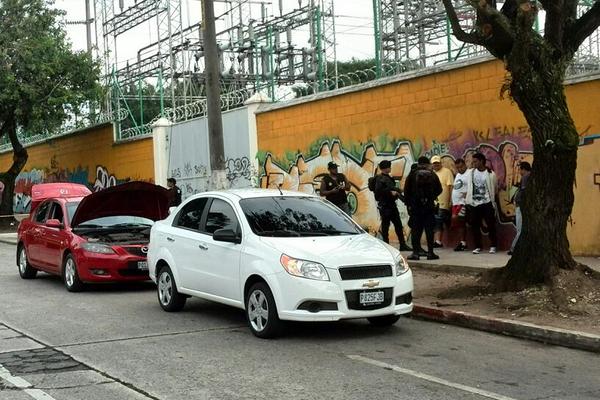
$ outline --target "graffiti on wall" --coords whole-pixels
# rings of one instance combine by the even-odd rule
[[[105,167],[100,165],[96,166],[96,172],[94,181],[89,182],[89,168],[80,166],[70,169],[61,167],[55,155],[50,160],[48,168],[34,168],[28,171],[23,171],[16,177],[13,201],[13,211],[16,213],[29,213],[31,204],[31,189],[33,185],[43,183],[69,182],[87,185],[91,190],[96,192],[130,180],[129,178],[123,179],[119,179]]]
[[[474,152],[482,152],[488,160],[488,164],[497,174],[499,185],[498,208],[499,220],[504,227],[500,227],[500,234],[506,237],[505,242],[509,242],[514,232],[513,227],[515,212],[512,200],[520,182],[519,164],[522,160],[531,162],[533,158],[529,130],[522,127],[493,127],[484,131],[475,129],[458,132],[451,132],[444,141],[433,141],[429,144],[415,143],[408,140],[392,140],[387,134],[382,141],[379,137],[366,143],[344,143],[338,138],[317,141],[318,147],[311,145],[308,152],[295,154],[291,161],[289,153],[286,157],[289,162],[286,166],[272,154],[266,153],[260,163],[263,167],[260,187],[271,188],[278,187],[308,193],[317,193],[323,176],[327,174],[327,163],[332,160],[340,166],[340,171],[347,176],[351,186],[349,200],[355,220],[373,233],[379,226],[379,218],[373,193],[368,190],[368,178],[378,173],[377,164],[384,159],[392,162],[392,175],[401,189],[411,166],[419,156],[441,155],[443,165],[455,171],[454,160],[463,157],[469,166]],[[404,204],[397,202],[404,223],[408,218]],[[393,151],[389,151],[391,143],[394,147]],[[381,152],[380,147],[386,148]]]

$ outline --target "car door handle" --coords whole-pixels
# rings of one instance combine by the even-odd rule
[[[170,237],[165,238],[168,240],[166,241],[173,242],[176,240]]]
[[[208,250],[208,246],[204,244],[199,244],[198,246],[200,249],[205,251]]]

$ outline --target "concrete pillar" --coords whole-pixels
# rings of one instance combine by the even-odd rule
[[[260,168],[257,157],[258,153],[257,125],[256,122],[256,113],[260,106],[265,103],[270,103],[271,99],[267,96],[261,93],[257,93],[251,97],[244,103],[247,107],[248,119],[248,130],[249,152],[253,167],[252,187],[260,187],[260,178],[259,174]]]
[[[170,139],[172,123],[165,118],[161,118],[152,125],[153,146],[154,164],[154,183],[161,186],[166,187],[169,176],[170,152]]]

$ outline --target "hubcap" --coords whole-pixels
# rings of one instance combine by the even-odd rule
[[[166,272],[162,272],[159,278],[158,286],[158,290],[159,300],[162,305],[166,306],[170,303],[172,296],[172,281],[170,275]]]
[[[65,280],[66,284],[70,287],[73,286],[75,279],[75,265],[73,260],[72,259],[68,259],[66,263],[65,270]]]
[[[26,253],[24,248],[22,248],[19,255],[19,269],[21,273],[21,274],[25,274],[27,263]]]
[[[264,330],[268,323],[268,303],[267,299],[265,295],[262,291],[257,289],[258,290],[253,291],[249,298],[248,305],[248,316],[253,329],[259,332]]]

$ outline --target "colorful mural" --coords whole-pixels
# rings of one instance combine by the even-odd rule
[[[326,138],[318,140],[309,146],[307,152],[299,152],[294,155],[288,154],[279,159],[267,152],[258,154],[262,167],[261,188],[280,188],[309,193],[318,193],[321,178],[327,173],[327,163],[334,160],[340,167],[340,171],[348,177],[351,185],[349,199],[354,219],[371,232],[377,232],[380,222],[373,193],[368,190],[368,178],[378,173],[377,164],[384,159],[392,161],[392,176],[396,179],[398,186],[402,188],[411,166],[421,154],[429,157],[436,155],[441,156],[443,164],[455,172],[454,159],[464,158],[469,166],[474,152],[482,152],[488,160],[488,165],[497,173],[499,194],[497,199],[500,243],[500,248],[506,248],[510,243],[514,234],[514,224],[515,210],[512,200],[520,181],[519,166],[520,161],[533,161],[530,133],[527,127],[492,127],[484,131],[475,129],[451,132],[444,141],[432,141],[429,145],[419,142],[414,144],[409,140],[394,140],[388,133],[366,143],[346,143],[339,138]],[[399,201],[398,206],[408,234],[406,223],[408,216],[405,206]],[[385,149],[394,146],[394,151],[379,151],[379,145]],[[582,144],[590,142],[582,140]],[[455,240],[450,236],[449,241]]]

